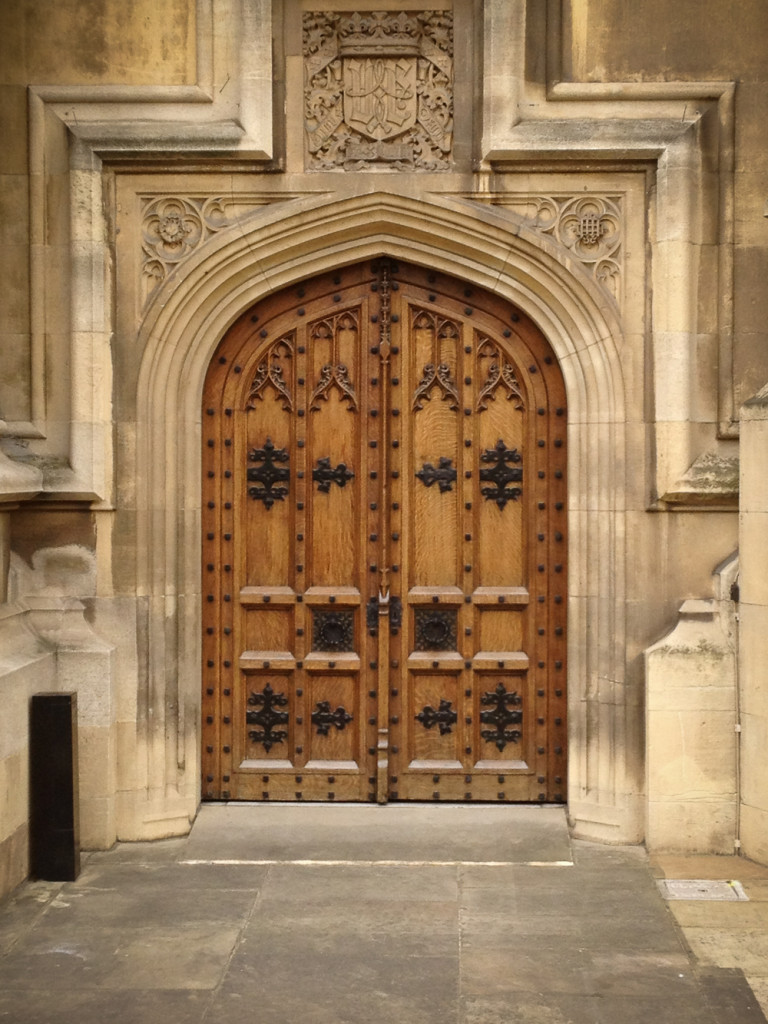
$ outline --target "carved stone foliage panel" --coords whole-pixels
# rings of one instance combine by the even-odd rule
[[[554,239],[590,270],[596,281],[621,305],[624,270],[624,233],[623,197],[619,194],[599,194],[586,193],[579,195],[498,194],[492,198],[493,204],[509,208],[530,222],[537,231]]]
[[[157,194],[140,196],[141,226],[140,302],[143,309],[159,286],[173,269],[182,263],[206,241],[221,230],[235,223],[259,206],[294,197],[290,195],[278,195],[243,193],[229,195],[200,193],[196,194]]]
[[[303,43],[305,83],[304,108],[307,170],[449,170],[451,163],[453,132],[453,12],[428,10],[401,12],[305,12],[303,22]]]

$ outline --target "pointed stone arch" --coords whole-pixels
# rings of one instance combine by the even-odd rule
[[[266,295],[320,272],[383,254],[439,270],[496,293],[522,308],[547,336],[562,366],[569,404],[569,515],[571,580],[569,590],[569,813],[580,835],[627,843],[641,838],[641,704],[628,696],[625,680],[625,401],[621,359],[621,324],[613,301],[567,252],[509,212],[461,199],[405,196],[392,192],[374,192],[342,199],[321,196],[270,205],[217,234],[172,274],[155,295],[138,335],[142,354],[137,397],[137,508],[138,590],[146,609],[147,655],[138,698],[137,749],[145,781],[141,807],[132,806],[132,819],[148,822],[141,835],[167,833],[194,814],[199,798],[199,611],[202,598],[199,560],[201,396],[206,369],[220,338],[239,314]]]

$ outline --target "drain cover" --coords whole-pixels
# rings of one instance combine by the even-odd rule
[[[744,901],[749,899],[740,882],[731,880],[679,879],[672,880],[666,879],[656,881],[663,897],[668,900]]]

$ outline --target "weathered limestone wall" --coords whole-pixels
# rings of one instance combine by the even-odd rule
[[[28,837],[29,803],[28,738],[29,698],[34,693],[53,689],[55,676],[54,655],[29,627],[24,613],[6,604],[0,608],[0,685],[2,689],[3,713],[0,717],[0,899],[25,879],[28,873]]]
[[[737,827],[734,737],[728,725],[737,701],[733,641],[711,573],[738,546],[738,408],[768,380],[768,220],[765,216],[768,7],[760,0],[625,3],[621,0],[440,0],[380,0],[375,10],[454,9],[457,24],[454,164],[447,171],[306,170],[301,11],[361,8],[350,0],[169,0],[87,0],[18,0],[0,11],[0,264],[6,289],[0,320],[0,699],[4,708],[0,753],[10,804],[0,810],[0,893],[24,873],[27,697],[38,690],[78,688],[81,733],[81,807],[85,845],[184,832],[198,804],[199,690],[199,393],[207,353],[248,301],[324,266],[384,247],[442,266],[520,301],[559,348],[571,394],[570,533],[571,813],[580,834],[622,842],[647,838],[658,849],[679,844],[678,811],[690,822],[684,848],[726,850]],[[169,198],[200,213],[208,200],[219,204],[185,259],[157,260],[146,224]],[[622,236],[609,273],[562,232],[569,206],[586,194],[596,199],[602,225],[618,222]],[[756,769],[762,713],[756,710],[742,748],[743,820],[753,855],[768,860]],[[719,755],[696,775],[680,754],[713,744]],[[692,653],[689,639],[700,630],[717,638],[710,661]],[[679,606],[714,599],[704,620]]]
[[[569,5],[572,46],[565,49],[564,70],[570,79],[587,82],[659,82],[703,80],[736,81],[733,139],[735,154],[733,212],[734,242],[733,265],[733,316],[734,338],[732,365],[722,365],[719,372],[733,375],[733,398],[729,414],[737,419],[740,405],[762,387],[768,376],[768,297],[762,283],[768,274],[768,222],[764,217],[768,152],[764,143],[765,110],[768,103],[768,71],[764,57],[768,35],[768,6],[760,0],[739,0],[730,4],[714,0],[683,0],[672,8],[663,0],[647,0],[642,4],[627,4],[619,0],[571,0]],[[721,389],[729,384],[721,378]]]
[[[742,407],[742,449],[740,527],[739,539],[742,565],[740,584],[740,665],[742,710],[741,761],[742,783],[740,801],[742,844],[746,855],[762,863],[768,863],[768,728],[768,388],[764,387]]]
[[[647,820],[646,841],[651,849],[683,852],[695,850],[731,855],[738,832],[738,698],[736,680],[737,641],[735,604],[731,588],[737,584],[738,562],[734,556],[715,574],[717,598],[684,601],[674,630],[646,651]]]

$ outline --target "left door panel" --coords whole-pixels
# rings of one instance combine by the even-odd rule
[[[232,325],[211,362],[203,396],[203,799],[374,800],[377,694],[364,688],[364,667],[377,658],[366,624],[365,594],[377,569],[370,555],[376,524],[378,460],[375,358],[367,339],[375,297],[369,268],[360,267],[325,276],[266,300]]]

